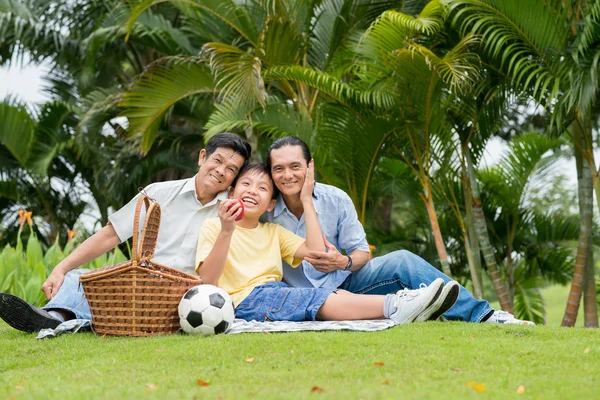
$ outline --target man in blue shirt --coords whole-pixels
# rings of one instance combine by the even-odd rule
[[[405,289],[417,289],[422,284],[428,285],[436,279],[441,277],[446,283],[452,280],[423,259],[405,249],[371,259],[365,232],[359,221],[352,201],[346,193],[333,186],[317,183],[314,190],[314,204],[326,242],[327,252],[311,252],[311,257],[305,258],[301,267],[292,268],[284,263],[284,281],[294,287],[310,287],[337,288],[360,294],[386,294]],[[298,138],[289,136],[274,141],[267,154],[267,164],[271,171],[273,180],[280,192],[274,210],[266,214],[266,220],[280,224],[300,236],[305,237],[304,211],[300,199],[300,195],[309,162],[312,158],[308,146]],[[493,310],[487,301],[476,299],[462,286],[458,302],[443,316],[450,320],[527,325],[536,325],[532,322],[519,320],[507,312]],[[340,253],[343,248],[347,255]]]

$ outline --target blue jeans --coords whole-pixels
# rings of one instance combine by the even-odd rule
[[[79,283],[79,278],[81,274],[90,271],[87,269],[75,269],[66,274],[63,283],[59,289],[58,293],[49,301],[43,309],[48,310],[57,309],[71,311],[77,319],[84,319],[91,320],[92,318],[88,302],[85,298],[83,288]]]
[[[418,289],[421,283],[429,284],[439,277],[448,283],[451,279],[420,257],[406,250],[399,250],[383,256],[374,258],[359,270],[349,275],[339,288],[358,294],[387,294],[404,289]],[[443,315],[447,320],[457,320],[473,322],[479,322],[493,310],[487,301],[475,299],[468,290],[461,286],[460,294],[456,303],[448,312]]]
[[[314,321],[319,310],[327,298],[335,289],[313,288],[299,288],[291,287],[287,284],[283,282],[270,282],[265,284],[257,286],[253,290],[235,309],[235,317],[249,321],[255,320],[261,322],[266,320],[275,321]]]

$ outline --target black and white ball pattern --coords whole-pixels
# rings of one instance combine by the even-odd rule
[[[227,292],[220,288],[208,284],[204,284],[192,288],[187,291],[180,302],[178,309],[181,327],[186,333],[194,335],[203,335],[207,336],[226,332],[231,327],[234,317],[234,307],[231,298]]]

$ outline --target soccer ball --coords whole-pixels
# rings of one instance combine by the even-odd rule
[[[194,335],[202,335],[207,336],[226,332],[231,327],[234,317],[234,307],[231,298],[227,292],[220,288],[207,284],[203,284],[192,288],[187,291],[180,302],[178,309],[181,326],[184,332]]]

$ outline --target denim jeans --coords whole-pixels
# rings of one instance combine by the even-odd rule
[[[421,283],[429,284],[439,277],[448,283],[451,279],[420,257],[406,250],[399,250],[383,256],[374,258],[359,270],[349,275],[339,288],[358,294],[386,294],[405,289],[418,289]],[[456,303],[448,312],[443,315],[447,320],[457,320],[473,322],[479,322],[493,310],[487,301],[475,299],[468,290],[461,286],[460,294]]]
[[[335,289],[313,288],[299,288],[291,287],[283,282],[271,282],[255,287],[251,293],[235,308],[235,317],[249,321],[255,320],[261,322],[266,320],[275,321],[314,321],[319,310],[327,298]]]
[[[69,272],[65,275],[64,281],[58,292],[46,305],[43,309],[48,310],[57,309],[71,311],[77,319],[84,319],[91,320],[92,318],[88,302],[85,298],[83,288],[79,283],[79,278],[81,274],[90,271],[87,269],[76,269]]]

